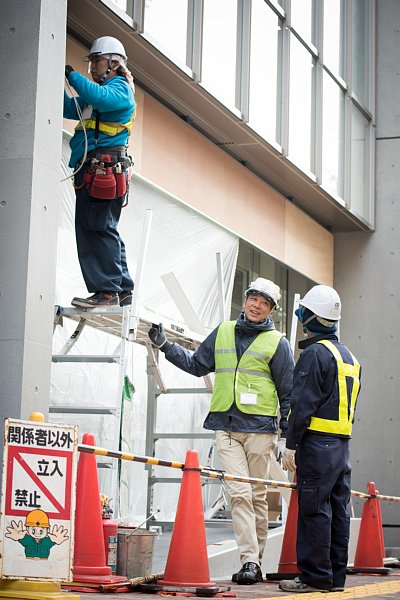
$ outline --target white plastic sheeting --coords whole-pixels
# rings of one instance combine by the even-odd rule
[[[119,229],[125,242],[131,275],[135,278],[138,256],[146,210],[152,209],[152,224],[140,295],[139,316],[152,321],[180,325],[190,334],[190,330],[163,283],[162,276],[172,272],[208,333],[220,322],[216,254],[221,253],[226,305],[230,306],[238,248],[238,238],[142,178],[137,177],[132,182],[128,206],[123,209]],[[53,365],[50,405],[54,406],[118,408],[120,401],[118,390],[118,365],[90,363],[57,363]],[[62,207],[60,213],[56,291],[55,304],[68,307],[73,296],[87,296],[77,257],[74,230],[74,191],[70,180],[63,183]],[[125,402],[121,437],[122,450],[136,454],[145,454],[147,397],[146,349],[139,344],[129,343],[127,374],[135,389],[131,400]],[[202,424],[207,413],[210,399],[208,394],[176,395],[161,395],[157,401],[157,432],[172,433],[203,433]],[[122,461],[119,512],[125,522],[136,523],[145,517],[147,490],[147,472],[143,464]],[[119,436],[114,415],[93,415],[77,413],[52,414],[52,421],[79,424],[80,438],[84,432],[94,433],[97,446],[118,449]],[[206,464],[211,440],[163,440],[156,442],[155,456],[169,460],[184,461],[186,449],[198,449],[201,464]],[[118,338],[86,327],[72,353],[81,354],[111,354],[118,344]],[[161,508],[160,519],[173,520],[179,491],[179,484],[160,483],[154,486],[153,506]],[[160,367],[166,386],[171,388],[204,387],[204,382],[181,371],[165,361],[163,354],[160,359]],[[54,352],[59,351],[77,324],[65,318],[62,327],[57,327],[54,336]],[[110,483],[109,469],[101,469],[100,482],[101,492],[107,493]],[[181,473],[173,469],[157,467],[154,475],[161,477],[180,477]],[[64,177],[71,172],[67,167],[69,150],[64,140],[62,173]],[[210,501],[215,492],[205,494]]]

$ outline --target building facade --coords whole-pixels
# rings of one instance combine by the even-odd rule
[[[190,0],[71,0],[52,3],[36,0],[31,11],[37,10],[38,29],[31,42],[41,47],[41,28],[51,19],[64,22],[66,40],[56,35],[58,68],[66,46],[66,62],[84,73],[83,58],[95,37],[112,34],[123,42],[135,80],[138,108],[130,148],[134,156],[136,173],[239,237],[239,249],[232,300],[232,317],[239,311],[244,290],[252,279],[260,275],[275,280],[283,290],[283,304],[277,320],[282,331],[290,332],[294,293],[304,294],[314,282],[334,285],[341,294],[344,308],[340,334],[363,365],[363,383],[353,440],[353,489],[364,490],[368,480],[374,480],[382,493],[395,494],[400,482],[395,470],[395,444],[397,423],[396,314],[400,286],[395,276],[399,250],[396,215],[398,123],[395,98],[399,84],[395,63],[400,39],[395,24],[400,17],[400,7],[395,0]],[[32,403],[33,380],[22,367],[14,372],[16,384],[9,388],[18,396],[22,388],[28,391],[18,409],[11,403],[12,416],[25,416]],[[398,505],[384,504],[384,522],[392,526],[400,523]],[[23,20],[23,2],[16,2],[14,8],[8,6],[7,25]],[[395,528],[386,528],[386,545],[397,545]],[[59,89],[46,90],[60,104]],[[49,331],[41,346],[51,345]],[[22,327],[19,339],[26,340],[28,333]],[[38,403],[46,408],[45,390]],[[37,65],[45,60],[38,51]],[[6,354],[6,336],[1,344]],[[363,504],[355,501],[357,512]]]

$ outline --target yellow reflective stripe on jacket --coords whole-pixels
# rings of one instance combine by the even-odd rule
[[[135,114],[130,121],[126,123],[122,124],[115,122],[105,122],[99,121],[99,131],[108,135],[112,136],[116,135],[125,129],[127,130],[129,134],[131,133],[132,125]],[[84,120],[85,129],[96,129],[96,120],[92,118]],[[80,121],[74,129],[77,130],[82,129],[82,125]]]
[[[332,353],[336,360],[338,373],[339,409],[339,420],[334,420],[312,417],[310,423],[309,430],[342,435],[351,435],[353,421],[355,408],[360,385],[360,365],[355,357],[349,352],[352,358],[354,364],[345,363],[341,354],[336,346],[330,340],[321,340],[317,343],[322,344]],[[346,382],[346,377],[352,377],[353,383],[349,406],[349,401]]]
[[[220,323],[215,343],[215,376],[214,389],[210,408],[210,412],[225,412],[235,401],[239,410],[247,414],[255,414],[273,416],[277,416],[278,399],[275,385],[270,372],[269,363],[275,352],[283,335],[275,330],[261,332],[249,346],[238,361],[235,342],[235,321]],[[240,397],[241,393],[251,393],[257,395],[257,404],[240,404]]]

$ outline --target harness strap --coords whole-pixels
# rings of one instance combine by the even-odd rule
[[[95,145],[97,145],[99,138],[100,117],[99,111],[97,109],[95,112],[96,119],[95,126],[94,141]]]

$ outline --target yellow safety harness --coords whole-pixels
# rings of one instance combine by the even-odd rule
[[[136,106],[131,119],[127,123],[108,122],[98,121],[94,118],[89,118],[84,120],[84,125],[85,129],[92,129],[97,130],[110,136],[114,136],[126,129],[130,135],[132,128],[133,122],[136,116]],[[82,123],[80,122],[76,125],[75,130],[83,129]]]

